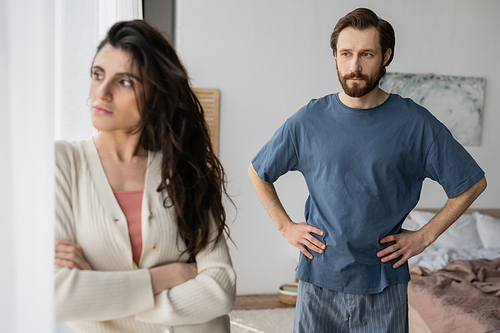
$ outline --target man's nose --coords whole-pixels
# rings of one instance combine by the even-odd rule
[[[353,59],[351,60],[349,68],[350,72],[354,73],[361,72],[361,68],[359,58],[357,57],[353,57]]]

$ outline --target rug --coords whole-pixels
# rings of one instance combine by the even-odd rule
[[[291,333],[293,329],[294,308],[279,308],[277,309],[255,310],[234,310],[229,314],[231,323],[231,333]],[[64,324],[56,325],[55,333],[74,333],[71,329]]]
[[[291,333],[293,329],[294,312],[295,308],[280,308],[276,309],[256,310],[235,310],[230,312],[231,330],[232,333]]]

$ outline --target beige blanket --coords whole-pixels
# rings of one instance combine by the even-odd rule
[[[496,329],[500,329],[500,258],[495,260],[480,259],[471,261],[463,260],[453,260],[445,268],[431,272],[424,268],[416,266],[411,267],[412,278],[409,284],[409,298],[410,302],[424,319],[433,333],[451,332],[456,333],[486,332]]]

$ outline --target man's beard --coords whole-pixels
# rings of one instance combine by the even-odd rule
[[[386,73],[385,67],[381,64],[377,73],[372,76],[365,75],[359,72],[350,73],[343,76],[340,75],[337,64],[336,66],[338,78],[345,93],[349,96],[354,98],[358,98],[363,96],[367,94],[377,87],[378,87],[379,83],[382,78]],[[358,83],[353,83],[351,87],[347,85],[347,80],[351,78],[356,78],[364,80],[365,84],[362,86]]]

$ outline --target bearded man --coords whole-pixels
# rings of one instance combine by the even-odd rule
[[[358,8],[339,20],[332,33],[330,42],[336,62],[338,75],[343,91],[311,101],[286,121],[253,159],[249,169],[249,175],[264,206],[284,237],[302,252],[296,272],[299,283],[294,326],[294,332],[320,333],[325,332],[408,332],[407,284],[410,279],[407,260],[420,253],[438,238],[470,205],[486,187],[484,173],[474,160],[452,136],[448,129],[426,110],[409,99],[379,89],[379,83],[394,55],[395,36],[392,26],[368,9]],[[435,217],[418,231],[408,231],[401,228],[404,219],[418,202],[423,180],[427,177],[439,182],[448,196],[446,204]],[[303,173],[310,194],[305,205],[305,221],[298,223],[291,221],[280,201],[272,183],[292,169]]]

